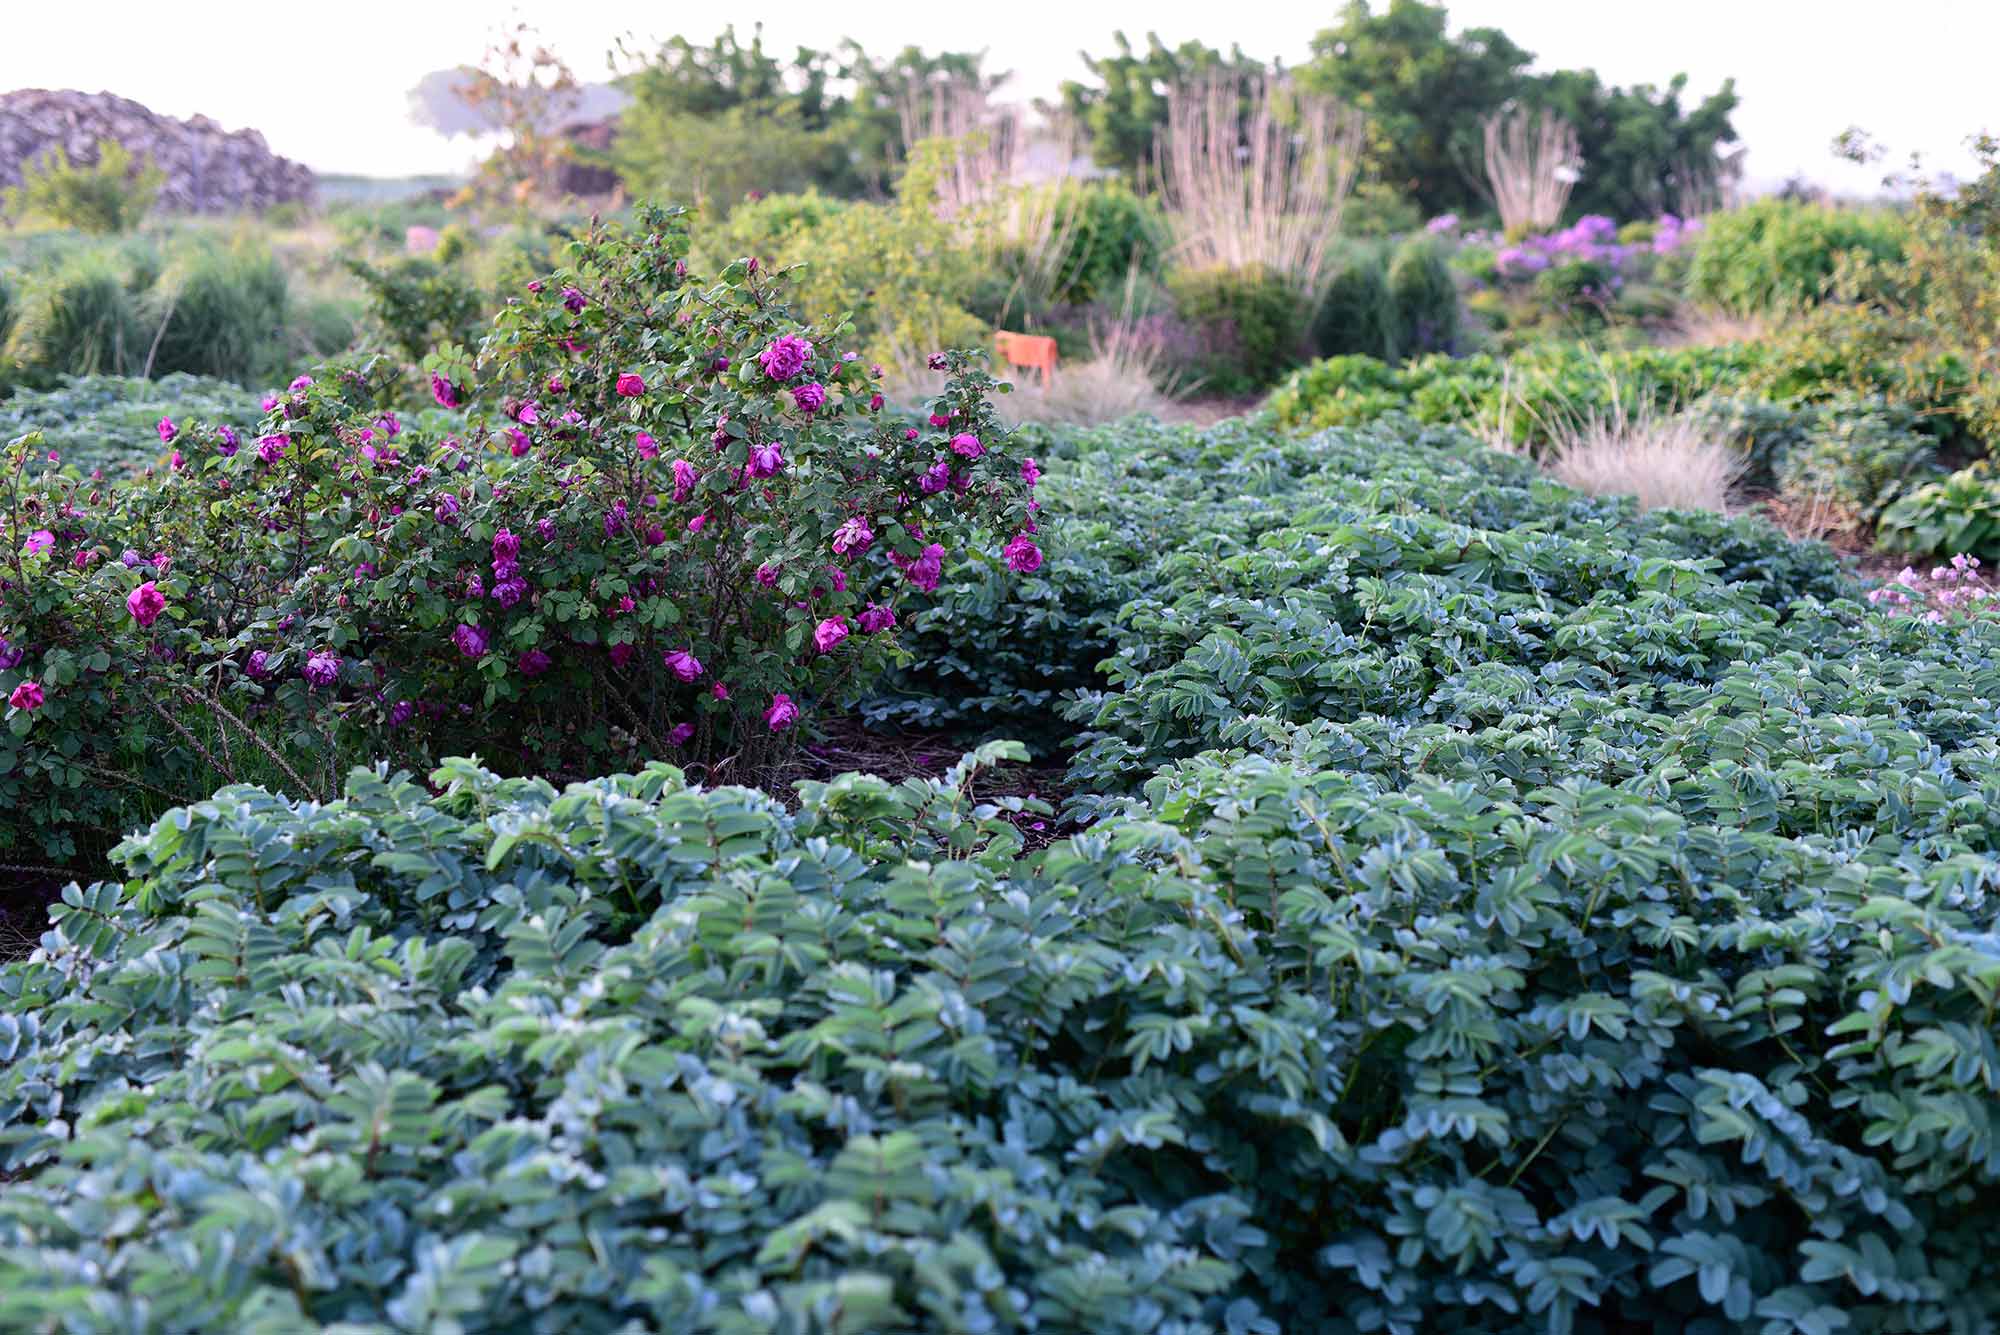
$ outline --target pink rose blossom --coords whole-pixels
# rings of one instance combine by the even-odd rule
[[[1010,569],[1017,573],[1031,573],[1040,568],[1043,558],[1039,548],[1024,534],[1018,534],[1004,547],[1004,554]]]
[[[9,698],[9,703],[12,707],[25,711],[32,711],[41,708],[45,702],[45,694],[42,685],[38,681],[28,680],[20,683],[15,687]],[[774,730],[781,725],[776,723],[770,724]],[[785,699],[781,696],[777,699]]]
[[[836,615],[820,620],[814,631],[814,644],[821,653],[829,652],[848,637],[849,632],[844,615]]]
[[[836,553],[844,555],[865,550],[874,540],[875,535],[863,516],[853,516],[839,526],[832,540],[832,548]]]
[[[676,678],[685,683],[692,683],[702,675],[704,669],[701,661],[688,650],[671,650],[663,653],[663,662]]]
[[[786,335],[776,340],[759,355],[759,362],[767,378],[778,381],[790,380],[801,372],[814,351],[810,342],[796,335]]]
[[[131,616],[142,627],[150,627],[155,623],[166,607],[166,601],[154,582],[146,581],[133,590],[128,596],[126,603]]]
[[[775,732],[787,728],[796,722],[799,715],[797,707],[788,694],[780,692],[773,695],[771,703],[764,715],[768,730]]]

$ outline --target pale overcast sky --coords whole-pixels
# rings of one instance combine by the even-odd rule
[[[1453,27],[1499,25],[1546,68],[1588,66],[1613,83],[1656,82],[1685,70],[1696,98],[1733,74],[1743,101],[1734,121],[1748,148],[1748,178],[1768,187],[1798,172],[1846,192],[1870,193],[1878,174],[1837,163],[1827,146],[1849,124],[1861,124],[1900,156],[1919,149],[1937,170],[1964,170],[1966,135],[2000,125],[1991,64],[2000,46],[2000,0],[1561,0],[1451,0]],[[61,87],[113,91],[175,116],[203,112],[231,128],[254,126],[278,151],[323,171],[394,175],[460,170],[470,147],[411,124],[405,93],[425,72],[476,59],[508,6],[467,0],[347,0],[309,7],[268,0],[1,0],[0,88]],[[636,4],[629,0],[524,0],[512,10],[537,26],[585,79],[605,76],[605,54],[618,34],[657,39],[678,31],[705,42],[732,16],[741,30],[761,16],[771,46],[830,45],[846,35],[885,55],[909,43],[929,49],[987,49],[990,67],[1015,71],[1012,97],[1044,95],[1083,71],[1076,52],[1108,50],[1112,31],[1156,32],[1171,45],[1191,38],[1297,63],[1313,33],[1329,25],[1340,4],[1218,4],[1211,0],[1018,0],[966,4],[781,0],[741,7]]]

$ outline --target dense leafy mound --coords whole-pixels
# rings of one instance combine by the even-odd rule
[[[1485,354],[1457,358],[1436,354],[1395,366],[1363,354],[1332,357],[1295,371],[1271,396],[1267,412],[1279,426],[1315,428],[1367,424],[1386,416],[1407,414],[1424,423],[1473,426],[1537,453],[1547,449],[1553,428],[1582,416],[1655,407],[1667,409],[1740,386],[1762,363],[1761,351],[1753,345],[1601,350],[1581,342],[1548,342],[1504,359]]]
[[[999,698],[1041,669],[1082,677],[1111,643],[1110,689],[1069,699],[1088,730],[1075,769],[1090,827],[1033,854],[976,787],[994,748],[940,781],[806,783],[790,806],[751,790],[697,788],[668,766],[562,790],[450,763],[426,786],[359,770],[338,803],[299,806],[243,786],[171,814],[120,849],[125,881],[69,891],[39,954],[0,977],[0,1325],[75,1329],[875,1331],[1981,1331],[2000,1305],[1984,1236],[2000,1202],[1996,803],[2000,793],[2000,631],[1870,614],[1822,550],[1792,546],[1766,527],[1580,499],[1458,436],[1389,424],[1310,439],[1142,428],[1083,436],[1043,484],[1051,560],[1014,601],[965,579],[922,633],[958,650],[944,683]]]
[[[97,468],[112,476],[166,460],[169,450],[157,430],[161,418],[184,420],[197,417],[245,431],[263,416],[258,394],[225,381],[176,373],[154,380],[120,376],[77,376],[47,391],[23,390],[0,402],[0,446],[32,431],[41,431],[44,446],[85,474]]]

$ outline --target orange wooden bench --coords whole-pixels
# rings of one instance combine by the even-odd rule
[[[996,354],[1007,366],[1030,369],[1039,369],[1043,386],[1047,387],[1057,363],[1057,343],[1053,337],[1031,335],[997,330],[994,336]]]

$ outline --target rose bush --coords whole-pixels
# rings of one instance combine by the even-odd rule
[[[921,427],[890,418],[844,322],[798,323],[786,306],[787,277],[739,260],[705,283],[687,269],[688,233],[679,212],[646,207],[629,230],[599,226],[572,245],[569,266],[533,283],[502,312],[476,354],[450,345],[425,360],[448,431],[420,431],[378,405],[398,370],[379,362],[325,369],[270,397],[257,431],[176,423],[171,467],[126,486],[97,486],[45,459],[31,436],[10,453],[0,631],[20,659],[0,670],[0,695],[31,679],[47,692],[39,709],[12,708],[0,754],[0,792],[18,819],[7,840],[38,824],[51,855],[74,849],[73,826],[102,825],[137,793],[182,798],[222,779],[258,777],[304,793],[333,787],[342,762],[363,755],[420,758],[473,750],[502,767],[561,774],[664,751],[756,773],[823,704],[850,696],[896,659],[899,613],[936,589],[945,560],[975,552],[1018,573],[1039,567],[1031,469],[1012,453],[987,400],[995,382],[965,353],[932,356],[942,380]]]

